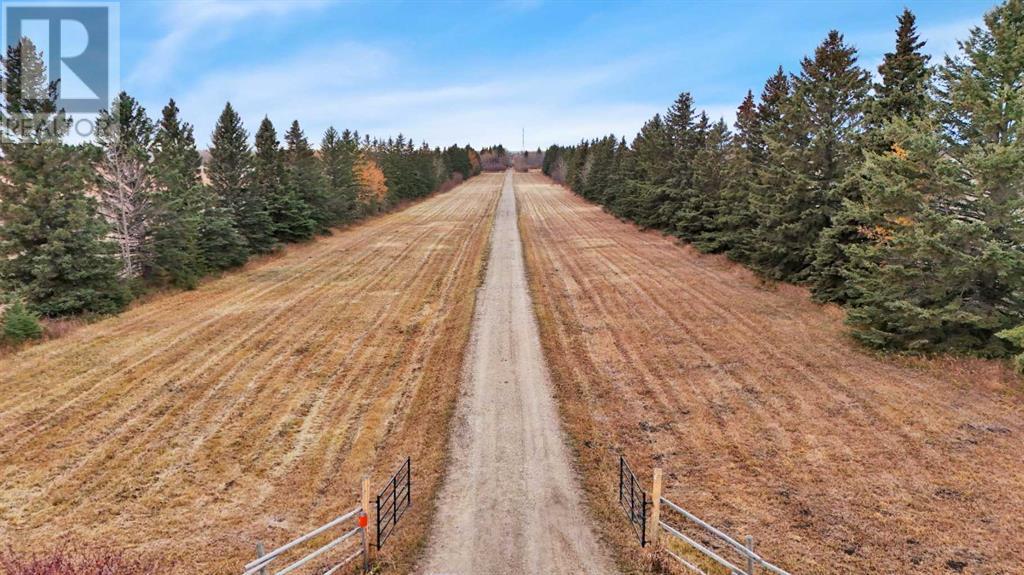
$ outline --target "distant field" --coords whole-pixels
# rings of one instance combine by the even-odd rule
[[[293,247],[281,256],[188,292],[169,296],[2,360],[0,367],[0,544],[36,551],[68,539],[112,545],[180,560],[179,573],[233,573],[253,556],[255,540],[277,545],[356,504],[360,476],[371,471],[375,486],[408,455],[413,456],[416,512],[396,533],[396,541],[415,542],[423,534],[438,481],[472,313],[502,174],[484,174],[452,191],[306,246]]]
[[[735,535],[753,534],[762,555],[796,574],[933,573],[1018,573],[1024,563],[1024,466],[1024,400],[1020,381],[1000,364],[967,360],[905,360],[875,357],[845,337],[839,310],[812,304],[804,290],[790,286],[765,286],[752,274],[720,257],[705,256],[655,233],[638,231],[537,174],[516,175],[516,190],[532,293],[565,427],[570,434],[591,503],[627,566],[637,547],[614,502],[617,455],[623,452],[649,486],[652,467],[664,467],[666,495]]]

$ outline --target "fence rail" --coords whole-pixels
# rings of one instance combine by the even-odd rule
[[[362,557],[362,569],[364,573],[369,570],[370,544],[367,532],[369,522],[368,513],[371,509],[371,495],[370,478],[364,477],[361,488],[361,501],[359,506],[265,554],[261,543],[257,543],[257,558],[244,566],[242,575],[287,575],[325,556],[328,552],[340,550],[345,543],[354,540],[358,534],[360,543],[356,550],[339,561],[330,561],[329,566],[317,565],[317,573],[321,575],[334,575],[347,565]],[[378,550],[395,528],[399,520],[411,505],[411,458],[407,457],[401,466],[379,493],[376,500],[376,525]],[[272,563],[299,550],[333,529],[344,530],[329,541],[274,571],[270,569]]]
[[[664,543],[670,539],[696,551],[700,555],[728,571],[729,575],[755,575],[758,569],[774,575],[790,575],[788,572],[765,560],[755,552],[753,538],[748,536],[744,545],[681,506],[662,496],[662,470],[658,468],[653,469],[653,479],[650,499],[626,461],[624,455],[619,456],[619,483],[618,488],[619,502],[643,548],[649,543],[677,561],[684,567],[701,575],[709,575],[706,571]],[[686,534],[683,527],[675,526],[662,518],[667,512],[676,514],[686,521],[685,525],[691,529],[696,526],[712,537],[692,537]],[[740,557],[740,561],[730,560],[722,555],[731,551]],[[648,504],[652,506],[649,520],[647,513]]]
[[[376,534],[377,542],[375,547],[379,550],[397,526],[398,522],[411,505],[411,457],[404,462],[377,496],[376,501]]]
[[[363,507],[360,506],[297,538],[264,555],[261,544],[257,546],[257,559],[245,565],[243,575],[270,575],[270,564],[285,555],[289,551],[299,547],[332,529],[340,527],[358,518],[358,524],[337,537],[293,561],[279,570],[275,571],[273,575],[287,575],[340,546],[360,534],[362,542],[358,550],[333,565],[323,572],[326,575],[337,573],[341,568],[362,556],[365,570],[367,566],[366,537],[366,517]]]
[[[753,539],[748,537],[745,545],[740,543],[725,533],[706,522],[687,510],[658,494],[656,507],[664,506],[680,515],[693,524],[701,528],[727,547],[732,549],[741,556],[745,565],[741,567],[723,557],[720,553],[701,543],[659,518],[654,529],[663,531],[669,536],[684,543],[729,571],[731,575],[755,575],[756,568],[762,568],[776,575],[790,575],[788,572],[766,561],[753,551]],[[688,569],[702,575],[708,575],[705,571],[668,549],[664,550]],[[660,516],[660,509],[654,512],[655,517]],[[655,476],[660,480],[660,474]]]
[[[647,509],[650,501],[635,475],[629,467],[624,457],[620,455],[619,470],[619,503],[625,512],[630,523],[640,541],[641,547],[647,546]]]

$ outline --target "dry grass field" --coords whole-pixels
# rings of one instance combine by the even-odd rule
[[[533,299],[563,418],[593,507],[609,540],[617,544],[623,568],[639,568],[638,547],[614,503],[618,453],[624,453],[648,485],[653,467],[663,467],[667,496],[735,535],[753,534],[764,557],[797,574],[933,573],[1020,574],[1024,560],[1024,399],[1020,380],[994,361],[882,359],[856,346],[844,334],[840,310],[811,303],[804,290],[788,285],[766,286],[751,273],[721,257],[708,257],[655,233],[638,231],[536,174],[516,175],[516,184],[522,234]]]
[[[96,542],[177,560],[176,573],[234,573],[253,556],[255,540],[274,547],[357,504],[359,477],[369,472],[376,487],[410,454],[414,462],[414,507],[392,540],[403,553],[385,559],[385,565],[404,572],[429,523],[432,497],[438,486],[463,357],[502,174],[485,174],[449,192],[288,252],[190,291],[165,297],[0,361],[0,543],[20,549],[43,549],[63,541]]]

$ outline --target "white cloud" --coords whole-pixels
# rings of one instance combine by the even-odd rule
[[[568,143],[613,132],[632,138],[643,122],[661,108],[660,104],[622,102],[592,103],[592,96],[611,83],[628,81],[633,71],[646,64],[638,60],[613,61],[579,70],[499,70],[486,77],[437,83],[430,77],[415,83],[412,71],[386,51],[352,42],[309,48],[278,61],[211,71],[196,81],[178,101],[185,117],[195,123],[198,142],[205,145],[224,103],[230,100],[252,132],[263,115],[269,116],[281,132],[293,119],[298,119],[311,139],[317,140],[328,126],[354,129],[384,138],[400,133],[438,145],[470,143],[477,146],[499,143],[518,149],[522,127],[526,129],[528,147],[545,146],[553,142]]]
[[[967,39],[972,28],[983,24],[983,18],[979,17],[933,26],[925,27],[921,29],[919,36],[926,41],[925,51],[932,55],[932,64],[942,63],[944,55],[955,55],[958,51],[958,42]]]
[[[257,17],[269,17],[278,18],[293,12],[318,8],[326,4],[326,0],[297,0],[289,1],[273,0],[208,0],[204,1],[166,3],[161,18],[169,31],[154,43],[147,54],[126,79],[129,84],[146,87],[159,85],[172,76],[178,63],[187,56],[194,43],[208,44],[222,42],[233,34],[235,25]]]

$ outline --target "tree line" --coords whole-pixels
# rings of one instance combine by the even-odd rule
[[[845,305],[853,336],[872,347],[909,352],[960,352],[992,357],[1021,352],[1024,342],[1024,290],[1024,0],[1008,0],[986,14],[983,25],[972,29],[955,54],[933,66],[917,33],[915,15],[906,9],[899,17],[894,48],[884,56],[876,78],[857,64],[857,51],[833,30],[793,74],[779,68],[766,82],[758,99],[750,91],[738,108],[733,128],[696,110],[691,94],[683,92],[665,114],[654,115],[631,142],[612,136],[546,150],[543,171],[619,217],[671,234],[706,252],[722,253],[772,279],[807,284],[818,300]]]
[[[241,117],[228,102],[216,123],[206,161],[197,147],[192,126],[183,120],[173,99],[164,107],[158,120],[152,120],[137,100],[122,91],[97,118],[94,142],[67,144],[70,119],[57,105],[57,85],[47,83],[43,55],[27,38],[7,49],[0,68],[5,89],[0,102],[0,287],[6,305],[5,332],[14,340],[40,336],[34,317],[117,313],[142,291],[166,285],[192,289],[206,275],[242,265],[252,256],[271,252],[283,244],[305,241],[339,226],[448,187],[481,171],[480,155],[470,147],[431,148],[425,143],[418,146],[403,136],[382,141],[348,131],[327,130],[316,149],[296,120],[281,135],[268,117],[260,121],[252,147]]]

